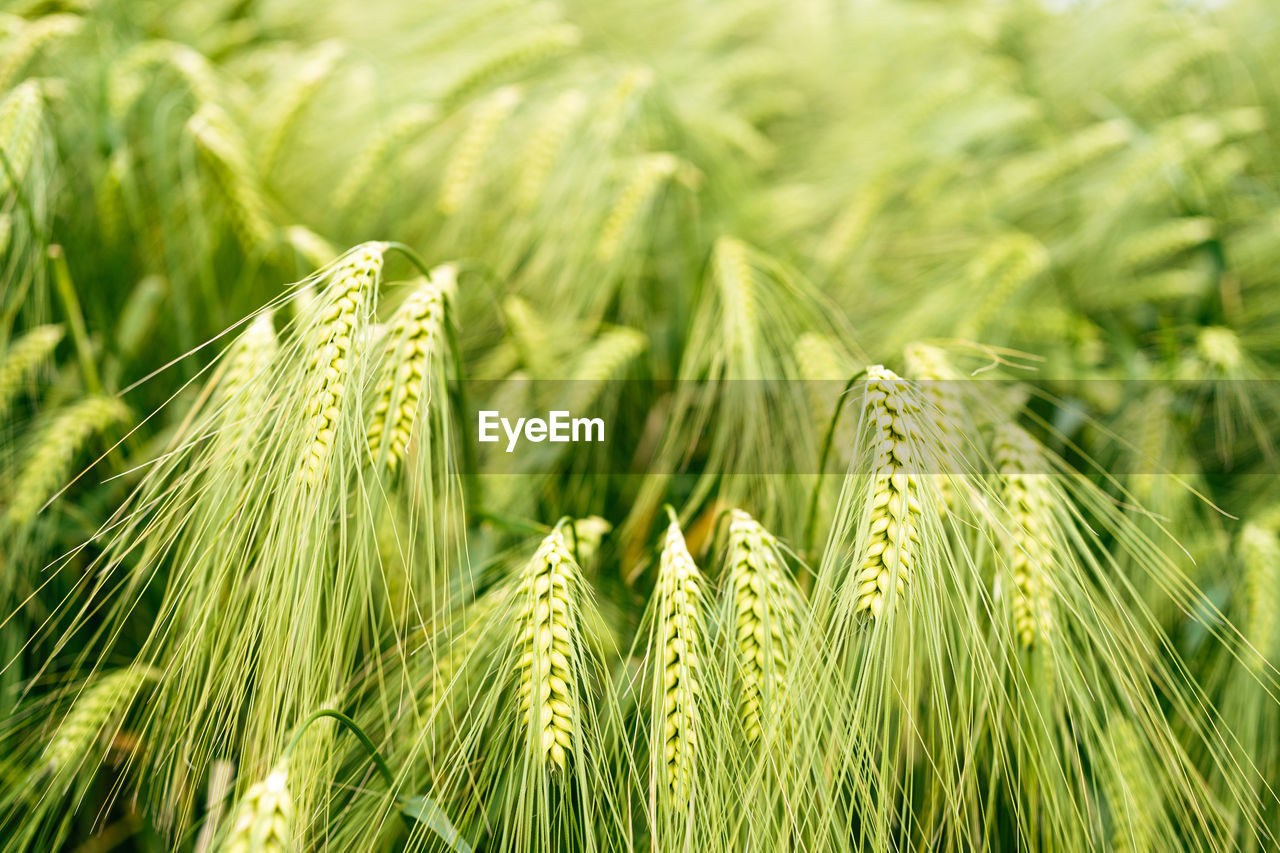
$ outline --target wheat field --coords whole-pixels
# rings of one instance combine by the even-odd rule
[[[7,853],[401,851],[1175,851],[1263,853],[1280,848],[1280,57],[1280,21],[1273,0],[423,0],[10,0],[0,11],[0,848]]]

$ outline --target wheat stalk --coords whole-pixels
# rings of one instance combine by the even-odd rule
[[[237,805],[228,835],[218,850],[222,853],[282,853],[293,848],[293,828],[294,806],[288,783],[288,763],[282,760],[272,770],[264,780],[251,786]]]
[[[31,329],[9,347],[0,360],[0,421],[5,417],[15,396],[19,393],[22,385],[50,356],[61,339],[63,332],[60,326],[46,325]]]
[[[905,395],[902,379],[882,366],[874,365],[867,369],[865,404],[872,431],[874,485],[871,496],[868,541],[854,580],[855,612],[876,619],[882,614],[888,597],[895,592],[901,598],[911,582],[918,548],[921,509],[915,475],[908,468],[913,459],[912,444],[916,429],[913,421],[919,417],[918,406]]]
[[[1049,573],[1054,561],[1054,545],[1051,533],[1050,499],[1043,478],[1049,475],[1040,472],[1045,463],[1038,445],[1024,430],[1013,424],[1003,424],[997,427],[994,442],[995,459],[1003,486],[1003,503],[1011,517],[1012,552],[1010,558],[1014,588],[1013,611],[1015,629],[1023,646],[1030,647],[1038,640],[1046,640],[1052,629],[1051,580]]]
[[[20,526],[32,520],[69,475],[69,470],[76,453],[90,436],[130,417],[130,409],[116,397],[90,396],[71,404],[55,413],[34,437],[24,466],[13,484],[12,501],[4,518],[10,526]]]
[[[307,443],[301,471],[303,482],[315,486],[325,478],[333,451],[338,423],[350,376],[352,349],[356,327],[364,320],[365,307],[382,268],[385,243],[366,243],[352,250],[334,269],[316,339],[317,351],[313,365],[316,369],[308,410]]]
[[[579,570],[558,527],[544,539],[520,576],[517,600],[523,602],[519,668],[520,711],[534,751],[554,768],[565,768],[571,748],[574,728],[579,716],[577,701],[575,669],[579,653],[577,619],[574,597],[582,587]]]
[[[457,144],[444,170],[439,200],[439,208],[442,213],[449,215],[456,213],[466,200],[474,182],[477,169],[505,121],[520,103],[522,95],[518,88],[509,86],[497,90],[482,102]]]
[[[702,577],[688,549],[673,512],[660,556],[657,586],[657,634],[659,658],[656,662],[659,696],[653,740],[655,772],[665,775],[667,791],[675,808],[682,812],[689,806],[699,771],[699,740],[702,734],[700,705],[703,681],[705,621]]]
[[[385,443],[387,465],[394,472],[403,460],[410,442],[424,389],[430,394],[431,362],[440,357],[444,332],[446,301],[451,299],[456,288],[456,267],[445,265],[432,270],[430,278],[421,282],[405,301],[395,316],[387,346],[390,357],[384,365],[377,389],[372,417],[367,434],[371,456],[377,461]]]
[[[1249,657],[1249,664],[1259,675],[1272,666],[1277,649],[1277,635],[1280,624],[1280,541],[1275,532],[1255,523],[1246,523],[1239,534],[1238,549],[1244,569],[1242,589],[1246,606],[1243,628],[1254,654]]]
[[[741,690],[739,712],[747,740],[752,744],[760,740],[766,721],[776,719],[787,703],[787,676],[794,655],[799,622],[799,594],[792,584],[781,559],[777,540],[747,513],[735,509],[731,516],[728,547],[729,591],[732,599],[736,645],[740,663]]]
[[[102,734],[119,723],[145,682],[156,676],[148,667],[131,666],[105,674],[99,674],[79,694],[44,750],[42,760],[51,772],[56,773],[78,766]]]

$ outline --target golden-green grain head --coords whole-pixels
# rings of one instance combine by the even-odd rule
[[[1142,231],[1124,240],[1117,249],[1118,263],[1122,270],[1135,271],[1154,267],[1174,259],[1180,254],[1202,245],[1213,238],[1216,231],[1216,221],[1211,217],[1184,217],[1165,222]]]
[[[85,19],[75,15],[65,14],[48,14],[31,21],[21,28],[6,46],[5,54],[0,60],[0,91],[8,91],[29,63],[40,53],[56,41],[73,35],[81,29]]]
[[[424,393],[429,401],[432,362],[443,357],[446,304],[456,290],[456,268],[450,264],[433,269],[430,277],[420,283],[402,305],[395,316],[387,343],[387,356],[377,388],[373,412],[367,435],[371,454],[375,460],[379,459],[385,444],[386,460],[389,469],[395,472],[404,459],[410,443]]]
[[[127,116],[148,84],[157,78],[157,69],[168,69],[184,84],[197,108],[220,101],[222,88],[215,69],[206,57],[198,51],[184,44],[167,40],[155,39],[142,42],[114,62],[109,69],[106,86],[108,112],[113,119],[122,120]]]
[[[586,110],[588,100],[580,90],[570,90],[563,93],[554,100],[532,132],[526,145],[517,186],[517,198],[521,206],[529,208],[535,205],[541,197],[549,175],[567,139]]]
[[[1247,523],[1239,535],[1238,549],[1244,570],[1243,582],[1241,588],[1246,606],[1243,627],[1244,634],[1256,653],[1247,658],[1249,664],[1258,674],[1278,665],[1276,657],[1280,641],[1280,539],[1275,532],[1255,523]]]
[[[22,386],[52,354],[63,334],[61,326],[45,325],[30,330],[0,354],[0,421],[4,418],[14,398],[22,390]]]
[[[1157,850],[1157,811],[1162,793],[1147,764],[1147,749],[1140,732],[1128,718],[1114,716],[1107,725],[1105,748],[1109,760],[1103,772],[1102,786],[1111,812],[1111,850],[1117,853],[1150,853]]]
[[[522,100],[520,88],[509,86],[497,90],[480,103],[454,149],[444,169],[438,206],[441,212],[447,215],[455,214],[469,198],[481,163],[505,122]]]
[[[522,573],[517,601],[521,602],[523,625],[519,663],[520,711],[531,743],[536,753],[554,769],[565,767],[571,753],[574,729],[580,718],[576,686],[579,654],[576,596],[582,591],[579,570],[559,528],[545,538]]]
[[[266,379],[279,351],[271,313],[265,310],[253,320],[233,345],[226,368],[218,388],[218,393],[223,406],[223,422],[228,447],[241,448],[254,437],[255,423],[267,401]]]
[[[994,442],[995,459],[1002,487],[1003,504],[1009,514],[1011,547],[1009,556],[1014,590],[1013,616],[1018,637],[1024,648],[1048,638],[1052,628],[1052,571],[1055,550],[1052,529],[1051,499],[1047,490],[1045,461],[1038,445],[1030,435],[1014,424],[1003,424],[997,427]]]
[[[34,519],[42,507],[71,476],[71,467],[77,453],[90,436],[131,417],[129,408],[116,397],[90,396],[73,403],[54,413],[32,439],[26,459],[13,485],[10,504],[5,515],[5,522],[14,527],[19,527]]]
[[[575,519],[573,523],[573,532],[575,549],[578,563],[581,567],[588,567],[598,552],[605,536],[612,531],[613,525],[602,517],[593,515],[587,517]]]
[[[443,100],[450,103],[458,103],[488,84],[519,70],[550,59],[567,51],[579,43],[582,35],[576,26],[561,23],[539,28],[529,32],[524,32],[494,46],[449,86]]]
[[[978,295],[978,303],[969,313],[961,327],[961,337],[977,337],[991,321],[998,317],[1015,295],[1049,267],[1050,259],[1047,249],[1032,236],[1019,232],[1009,232],[994,239],[971,261],[966,270],[966,279],[970,288]]]
[[[760,740],[765,727],[775,723],[786,710],[788,673],[794,656],[799,623],[799,597],[781,559],[776,539],[748,514],[735,509],[731,515],[727,561],[740,686],[739,714],[747,740],[752,744]]]
[[[1206,327],[1199,332],[1195,342],[1196,352],[1215,373],[1226,376],[1238,373],[1244,361],[1244,354],[1238,337],[1234,331],[1224,327]]]
[[[263,174],[268,174],[276,162],[289,134],[308,104],[332,74],[344,50],[337,41],[328,41],[317,45],[301,63],[288,75],[288,79],[264,110],[271,120],[261,147],[260,161]]]
[[[330,275],[315,343],[317,350],[313,365],[314,385],[310,395],[307,431],[309,437],[301,470],[303,482],[317,486],[326,477],[335,442],[339,418],[350,380],[352,349],[358,323],[362,322],[382,268],[385,244],[368,243],[354,249],[339,262]]]
[[[335,259],[339,253],[329,241],[307,227],[300,225],[295,225],[285,228],[282,235],[285,242],[304,260],[311,265],[317,268],[323,267]]]
[[[28,170],[36,150],[42,121],[43,105],[38,83],[33,80],[28,80],[7,93],[0,102],[0,146],[7,161],[4,168],[0,170],[0,197],[6,196],[16,183],[20,183]]]
[[[288,764],[282,760],[264,780],[251,786],[237,805],[229,831],[219,848],[219,853],[282,853],[294,849],[293,838],[294,806],[288,783]]]
[[[243,141],[234,122],[223,110],[212,103],[206,103],[187,122],[187,130],[214,176],[226,201],[231,223],[237,238],[247,253],[263,252],[271,248],[276,241],[276,229],[271,218],[270,207],[258,181]]]
[[[871,498],[869,536],[854,578],[856,602],[855,612],[874,619],[879,617],[892,597],[903,597],[911,581],[920,541],[920,514],[919,491],[915,473],[911,471],[913,442],[918,442],[917,425],[921,413],[904,392],[904,380],[882,366],[874,365],[867,369],[865,406],[872,433],[873,461],[873,489]]]
[[[99,738],[119,724],[145,682],[154,676],[147,667],[133,666],[96,676],[80,692],[45,748],[42,759],[51,772],[58,773],[78,768],[85,759],[90,757]]]
[[[380,196],[375,190],[389,181],[391,159],[405,146],[420,135],[440,117],[436,107],[426,104],[411,104],[395,112],[374,134],[351,162],[346,173],[334,190],[332,206],[335,211],[362,221]]]
[[[641,156],[634,165],[621,192],[611,208],[602,228],[596,252],[597,258],[605,262],[613,260],[664,183],[676,174],[680,167],[679,158],[668,152],[659,152]]]
[[[964,427],[968,421],[959,385],[960,376],[942,349],[922,343],[907,344],[904,350],[905,368],[909,377],[919,381],[918,388],[922,403],[921,415],[928,425],[925,435],[935,462],[941,469],[934,478],[945,509],[955,509],[956,499],[953,486],[953,475],[960,475],[966,441]]]
[[[688,549],[674,516],[667,530],[660,558],[657,586],[656,657],[658,698],[651,736],[654,775],[663,779],[672,805],[677,812],[682,812],[690,805],[698,773],[702,718],[700,706],[705,662],[705,612],[702,577]]]

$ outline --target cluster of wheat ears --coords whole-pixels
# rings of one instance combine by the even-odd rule
[[[798,851],[988,850],[1265,851],[1280,847],[1280,481],[1276,476],[1280,299],[1280,42],[1269,0],[1192,4],[1146,0],[962,2],[523,2],[19,0],[0,13],[0,847],[7,851]],[[602,420],[606,441],[481,443],[476,413],[537,417],[555,409]]]

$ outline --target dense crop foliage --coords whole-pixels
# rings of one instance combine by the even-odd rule
[[[998,850],[1265,851],[1280,847],[1280,450],[1280,21],[1270,0],[719,2],[156,0],[14,0],[0,15],[0,843],[14,851]],[[530,424],[482,441],[488,411],[514,421],[560,411],[602,423],[602,441],[541,442]]]

